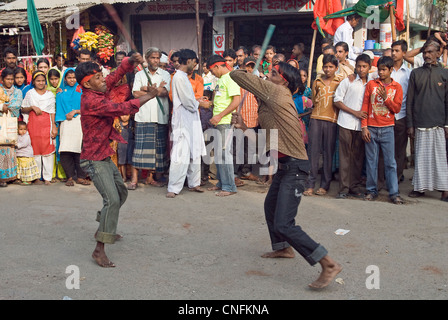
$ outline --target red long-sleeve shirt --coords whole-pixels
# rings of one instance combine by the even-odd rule
[[[384,85],[379,78],[368,82],[366,86],[362,108],[362,111],[366,111],[369,116],[361,121],[361,127],[363,128],[369,126],[380,127],[393,126],[395,123],[394,115],[400,111],[403,98],[403,93],[401,85],[397,82],[392,80],[391,84]],[[385,87],[387,92],[387,99],[385,100],[376,92],[380,86]]]
[[[128,72],[133,72],[134,66],[130,63],[128,58],[125,58],[117,69],[105,78],[107,88],[107,92],[103,93],[89,89],[83,87],[83,93],[81,97],[81,121],[83,136],[81,159],[89,160],[100,161],[114,154],[114,150],[110,146],[110,141],[115,140],[121,143],[127,143],[113,127],[114,118],[122,115],[133,114],[139,111],[140,103],[138,99],[134,99],[126,102],[116,103],[108,98],[110,92],[118,81]]]

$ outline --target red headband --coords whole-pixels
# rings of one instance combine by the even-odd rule
[[[82,79],[80,84],[82,85],[86,82],[90,80],[98,71],[96,71],[96,70],[92,72],[94,73],[86,76]]]
[[[212,69],[214,67],[218,65],[225,65],[229,71],[232,71],[232,68],[227,64],[228,63],[223,61],[219,61],[211,65],[210,66],[208,69]]]
[[[287,82],[289,82],[282,74],[279,69],[279,65],[277,65],[273,67],[277,70],[277,71],[280,76]]]

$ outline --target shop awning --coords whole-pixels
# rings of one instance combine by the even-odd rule
[[[71,15],[74,11],[66,10],[70,7],[76,7],[81,12],[91,7],[105,3],[115,4],[116,3],[134,3],[143,2],[140,0],[95,0],[91,1],[83,0],[34,0],[41,24],[50,23],[63,19]],[[27,0],[18,0],[7,4],[0,7],[0,27],[11,27],[28,26],[26,9],[27,11]]]

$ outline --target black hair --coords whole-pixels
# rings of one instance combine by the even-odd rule
[[[68,76],[66,75],[73,74],[71,73],[75,74],[75,78],[76,76],[75,70],[71,69],[69,71],[68,69],[65,73],[64,79]]]
[[[55,76],[59,78],[61,77],[61,75],[59,71],[55,69],[50,69],[48,72],[48,79],[50,79],[50,77]]]
[[[276,49],[275,46],[271,45],[269,45],[266,47],[266,51],[268,50],[272,50],[275,54],[276,53]]]
[[[404,40],[400,40],[393,42],[391,46],[393,48],[395,46],[400,46],[402,51],[405,52],[408,50],[408,45],[406,41]]]
[[[354,14],[348,15],[346,19],[347,21],[351,21],[351,20],[355,19],[357,20],[361,18],[361,16],[359,14],[355,13]]]
[[[330,63],[338,67],[339,62],[337,58],[333,55],[329,54],[325,54],[323,57],[323,65]]]
[[[76,79],[79,84],[81,84],[82,79],[86,76],[94,74],[98,72],[101,72],[100,66],[94,62],[88,61],[89,62],[85,62],[81,63],[76,67],[75,72]]]
[[[18,127],[21,126],[23,126],[23,124],[26,128],[27,124],[25,121],[18,121],[17,125],[18,123]]]
[[[323,38],[322,40],[322,44],[333,44],[333,40],[331,38],[327,37],[328,38]]]
[[[172,60],[173,57],[177,57],[180,58],[180,52],[178,51],[174,51],[176,52],[173,52],[170,58],[171,62]]]
[[[50,64],[48,59],[44,58],[40,58],[40,60],[39,58],[36,64],[36,66],[40,66],[38,65],[42,63],[48,64],[46,65],[50,67]]]
[[[372,59],[366,54],[363,54],[359,55],[356,59],[356,65],[360,60],[360,62],[364,62],[369,64],[371,67],[372,61]]]
[[[40,71],[41,70],[37,70],[33,72],[32,77],[32,82],[34,85],[34,82],[37,76],[43,76],[46,82],[46,80],[47,80],[45,75],[44,72]],[[39,75],[37,75],[38,73]]]
[[[434,46],[438,52],[441,48],[441,42],[438,40],[436,41],[430,38],[424,44],[420,51],[422,54],[426,48],[430,46]]]
[[[6,77],[6,76],[13,75],[14,77],[14,69],[7,67],[6,68],[5,67],[1,73],[1,77],[2,79]]]
[[[300,42],[301,43],[298,43],[294,44],[293,48],[295,46],[299,47],[297,48],[303,52],[305,50],[305,46],[304,44]]]
[[[207,60],[207,69],[210,69],[210,66],[214,64],[215,63],[219,62],[223,62],[225,63],[226,61],[222,56],[218,55],[211,55]]]
[[[179,64],[184,65],[186,65],[188,60],[190,59],[194,59],[198,60],[196,53],[193,50],[189,49],[180,49],[179,52],[179,61],[178,59]]]
[[[7,47],[3,52],[3,57],[6,57],[8,53],[9,54],[13,54],[16,58],[18,55],[17,50],[13,47]]]
[[[288,88],[291,92],[291,94],[294,94],[297,90],[299,87],[299,92],[303,85],[300,74],[299,70],[296,68],[287,63],[283,62],[279,62],[278,64],[279,72],[288,82]],[[303,88],[302,93],[305,89]]]
[[[256,44],[252,46],[251,51],[250,53],[253,54],[256,48],[261,48],[261,45]]]
[[[88,55],[92,58],[94,57],[94,56],[93,52],[87,49],[83,49],[79,51],[78,56],[79,58],[81,54]]]
[[[116,51],[115,57],[119,55],[123,55],[125,58],[127,56],[126,52],[122,51],[118,51],[117,53]]]
[[[323,51],[332,50],[335,54],[336,52],[336,50],[334,46],[332,45],[328,45],[326,46],[322,49],[322,53]]]
[[[132,50],[128,52],[130,53],[127,54],[127,57],[131,57],[135,52],[136,54],[136,51]]]
[[[16,67],[14,70],[14,77],[18,74],[20,73],[21,74],[25,77],[25,83],[27,79],[27,74],[24,68],[20,67]]]
[[[342,41],[337,43],[336,42],[335,48],[337,47],[341,47],[343,48],[345,52],[349,52],[349,48],[347,43]]]
[[[392,58],[388,56],[383,56],[378,60],[377,65],[378,68],[383,65],[390,69],[393,68],[394,62]]]
[[[66,60],[65,55],[65,54],[61,52],[56,55],[55,56],[56,60],[57,58],[61,58],[65,60]]]
[[[248,55],[248,49],[244,46],[239,46],[236,50],[236,51],[243,50],[243,53],[246,55]]]
[[[237,52],[233,49],[229,48],[224,51],[222,56],[224,57],[224,58],[228,56],[232,58],[232,59],[236,59],[237,58],[236,53]]]

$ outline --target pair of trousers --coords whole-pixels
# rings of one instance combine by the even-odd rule
[[[183,188],[186,177],[187,179],[189,188],[200,186],[201,172],[201,156],[195,159],[191,159],[190,154],[190,144],[186,137],[182,135],[173,143],[173,147],[171,151],[171,158],[169,172],[169,181],[167,190],[176,194],[179,194]],[[173,155],[177,155],[174,158]]]
[[[403,174],[404,169],[406,165],[407,160],[406,159],[406,151],[408,142],[408,138],[406,121],[406,117],[395,121],[394,131],[395,143],[395,158],[397,166],[397,176],[399,180]]]
[[[218,180],[217,187],[224,191],[231,192],[237,192],[237,188],[235,184],[234,177],[234,171],[232,149],[232,142],[233,138],[228,139],[228,143],[226,147],[226,140],[231,131],[231,124],[222,124],[215,127],[213,140],[214,146],[213,144],[214,151],[215,163],[217,171],[216,179]]]
[[[350,130],[339,126],[339,193],[357,193],[361,192],[361,184],[362,170],[365,152],[364,147],[364,142],[362,138],[362,131]]]
[[[386,186],[389,192],[391,198],[399,195],[397,173],[397,169],[394,152],[395,148],[394,143],[394,126],[380,127],[375,127],[369,126],[368,129],[371,136],[371,140],[369,143],[365,143],[366,167],[366,176],[367,174],[366,189],[367,193],[378,195],[378,189],[377,185],[378,171],[379,151],[381,148],[383,155],[385,172]]]
[[[55,154],[53,153],[49,155],[36,155],[34,156],[35,160],[45,182],[46,181],[51,181],[53,176],[54,164],[54,160]]]
[[[103,198],[103,207],[97,216],[97,221],[99,221],[99,226],[96,238],[98,242],[113,244],[116,239],[116,233],[118,222],[120,208],[126,201],[128,194],[128,190],[118,169],[109,156],[107,158],[101,161],[86,160],[82,159],[81,162],[81,168],[88,173],[96,188]]]
[[[273,250],[280,250],[292,246],[310,265],[314,265],[327,255],[327,250],[321,245],[315,242],[308,234],[304,232],[300,226],[295,224],[295,219],[304,189],[305,181],[308,175],[308,161],[291,158],[288,157],[289,161],[281,163],[282,159],[279,159],[279,169],[275,175],[265,200],[264,205],[265,216]]]
[[[86,174],[82,168],[80,166],[80,153],[68,152],[60,152],[60,162],[66,174],[67,178],[73,178],[84,179],[86,178]]]
[[[307,188],[312,188],[314,189],[318,174],[320,154],[322,153],[323,162],[322,167],[323,171],[322,173],[320,187],[326,190],[329,190],[332,177],[332,166],[337,134],[337,124],[328,121],[313,119],[310,120],[309,139],[309,156],[311,164],[311,170],[307,182]]]

